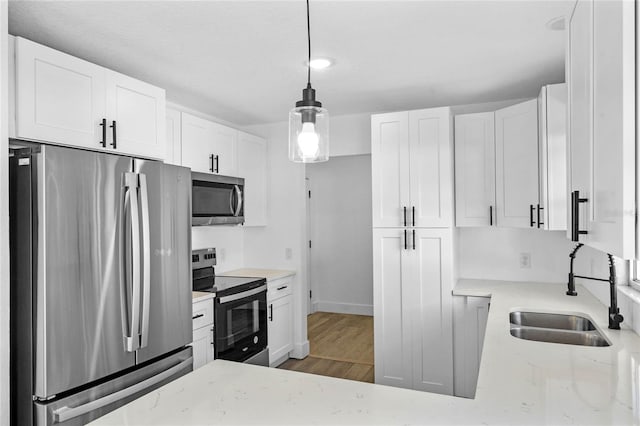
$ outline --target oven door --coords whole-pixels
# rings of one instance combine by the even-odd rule
[[[244,292],[226,296],[216,297],[214,310],[215,320],[214,324],[215,346],[215,358],[243,362],[267,347],[267,318],[266,285],[261,286]]]
[[[239,224],[244,223],[244,179],[226,176],[212,175],[204,173],[192,172],[192,225],[233,224]]]

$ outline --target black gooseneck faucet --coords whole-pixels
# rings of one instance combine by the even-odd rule
[[[607,254],[609,263],[609,278],[607,279],[584,276],[574,274],[573,270],[574,260],[578,251],[584,244],[579,243],[570,254],[570,270],[569,274],[567,295],[574,296],[578,295],[575,289],[575,278],[579,278],[598,281],[608,282],[610,286],[610,290],[609,323],[608,328],[619,330],[624,318],[619,312],[617,304],[616,277],[616,272],[613,257],[611,254]]]

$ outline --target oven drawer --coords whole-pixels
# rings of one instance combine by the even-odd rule
[[[274,300],[284,296],[292,294],[292,277],[285,277],[274,280],[268,282],[268,289],[267,296],[268,300]]]
[[[192,316],[193,320],[193,331],[199,328],[214,323],[214,317],[213,313],[214,299],[208,299],[194,303],[193,304],[193,312]]]

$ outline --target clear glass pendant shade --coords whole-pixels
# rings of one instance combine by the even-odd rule
[[[311,106],[294,107],[289,114],[289,159],[294,162],[307,163],[323,162],[329,160],[329,115],[327,110],[321,107]]]

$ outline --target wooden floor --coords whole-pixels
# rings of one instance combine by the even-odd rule
[[[373,334],[373,317],[368,316],[317,312],[307,317],[308,325],[308,334],[310,345],[310,353],[308,357],[302,360],[291,359],[282,364],[279,368],[315,374],[373,383],[374,379]]]

